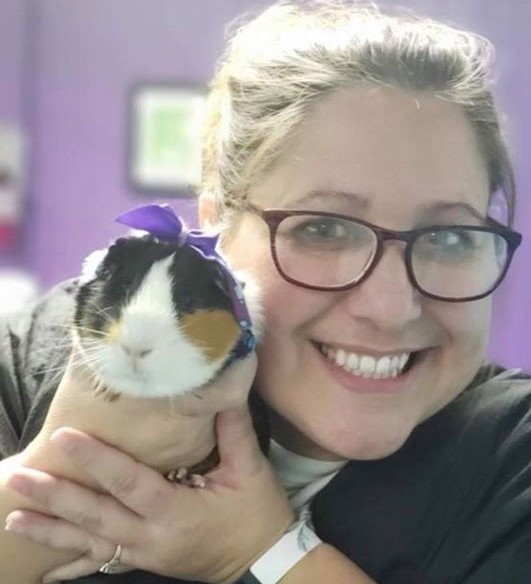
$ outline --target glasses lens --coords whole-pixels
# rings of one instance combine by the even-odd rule
[[[476,230],[472,228],[453,228],[449,229],[440,229],[421,235],[415,240],[412,250],[412,269],[418,284],[425,292],[449,299],[457,299],[478,296],[491,290],[497,283],[505,268],[508,258],[508,244],[501,235],[491,232]]]
[[[374,256],[377,246],[376,235],[368,228],[358,223],[344,219],[318,214],[302,214],[287,217],[279,224],[275,239],[275,250],[280,269],[288,277],[300,283],[313,286],[330,288],[343,286],[356,281],[361,277]]]

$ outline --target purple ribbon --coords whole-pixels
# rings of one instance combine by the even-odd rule
[[[218,240],[218,234],[208,235],[199,230],[189,230],[182,219],[178,216],[169,205],[153,205],[139,207],[118,216],[116,222],[145,231],[162,240],[177,240],[180,245],[188,245],[195,248],[206,259],[221,259],[215,248]]]
[[[182,219],[176,215],[173,209],[168,205],[158,205],[152,204],[139,207],[118,216],[114,221],[133,228],[145,231],[162,240],[176,240],[179,245],[186,245],[191,247],[207,260],[217,262],[221,267],[228,281],[229,287],[229,295],[233,305],[234,313],[239,322],[241,328],[245,331],[250,329],[251,321],[245,302],[241,286],[235,278],[226,262],[219,254],[216,249],[219,236],[218,234],[209,235],[200,230],[189,230]]]

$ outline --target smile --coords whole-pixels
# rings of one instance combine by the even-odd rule
[[[407,366],[413,353],[401,353],[389,355],[385,355],[378,358],[373,356],[356,353],[330,347],[321,343],[318,350],[337,366],[346,371],[356,376],[371,379],[384,379],[395,378],[403,372]]]

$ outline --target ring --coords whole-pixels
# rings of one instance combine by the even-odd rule
[[[98,571],[102,573],[110,574],[117,573],[121,565],[121,558],[122,548],[120,544],[117,544],[116,548],[112,557],[109,561],[105,563],[100,567]]]

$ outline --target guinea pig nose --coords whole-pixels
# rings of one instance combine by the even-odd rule
[[[129,356],[142,358],[145,357],[150,354],[153,350],[152,348],[144,349],[146,348],[132,348],[123,343],[121,343],[121,345],[125,353]]]

